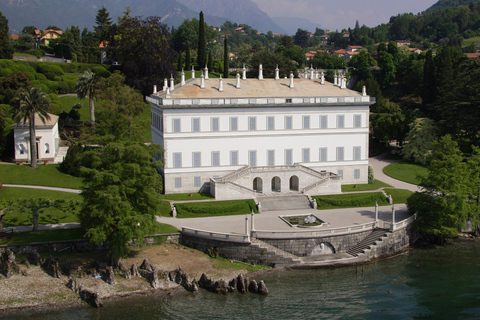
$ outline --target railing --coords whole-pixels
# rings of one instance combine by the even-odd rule
[[[244,234],[224,233],[208,231],[190,228],[182,227],[182,234],[189,236],[192,236],[207,239],[218,240],[230,242],[245,243],[251,243],[249,235]]]
[[[248,165],[245,166],[235,171],[224,176],[225,177],[215,179],[216,181],[223,182],[235,180],[249,173],[251,169]]]
[[[310,238],[341,235],[354,233],[373,230],[375,227],[375,223],[373,222],[363,224],[338,228],[324,229],[301,230],[289,231],[264,231],[260,230],[258,231],[252,231],[252,236],[256,238],[263,239],[293,239]]]
[[[401,229],[406,227],[411,224],[416,220],[417,216],[417,214],[414,214],[408,218],[398,222],[394,223],[394,224],[391,222],[384,222],[384,228],[393,231]]]
[[[328,178],[324,178],[306,187],[301,190],[302,193],[304,193],[308,191],[329,180],[329,176]]]

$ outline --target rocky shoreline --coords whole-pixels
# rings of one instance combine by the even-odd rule
[[[176,245],[161,245],[154,248],[139,251],[134,254],[134,258],[124,259],[118,267],[114,268],[102,262],[96,262],[92,264],[80,265],[67,260],[60,263],[52,257],[43,258],[35,252],[22,259],[15,257],[13,253],[7,251],[2,254],[0,263],[0,313],[14,310],[33,309],[37,310],[76,307],[85,305],[85,301],[90,305],[98,307],[112,299],[139,294],[159,294],[172,295],[182,287],[191,292],[196,292],[202,288],[209,291],[224,294],[236,292],[247,293],[268,294],[268,290],[262,281],[257,282],[248,278],[254,275],[258,277],[259,273],[245,270],[221,269],[214,267],[215,260],[209,258],[200,252]],[[171,264],[181,262],[186,268],[178,267],[169,271]],[[158,259],[159,256],[167,256],[167,252],[171,256],[168,262],[163,259]],[[139,268],[136,263],[141,255],[145,256]],[[206,273],[214,275],[219,280],[215,280]],[[127,263],[132,263],[131,268],[126,267]],[[151,264],[148,259],[153,259]]]

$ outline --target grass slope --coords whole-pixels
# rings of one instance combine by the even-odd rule
[[[426,177],[429,171],[423,166],[416,164],[405,162],[397,162],[389,165],[384,168],[384,173],[389,176],[398,180],[417,185],[420,183],[422,177]]]
[[[41,164],[36,168],[32,168],[27,165],[0,165],[0,182],[4,184],[11,184],[30,185],[45,186],[65,188],[76,189],[80,189],[82,185],[82,179],[60,172],[59,165],[52,165],[54,164],[46,165]]]

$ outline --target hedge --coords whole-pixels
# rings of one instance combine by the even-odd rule
[[[380,191],[375,193],[369,194],[361,193],[353,195],[331,196],[316,196],[312,198],[317,199],[317,203],[323,202],[332,206],[339,207],[360,207],[369,205],[376,202],[376,200],[379,204],[386,203],[385,196]]]
[[[253,200],[237,200],[235,201],[225,201],[205,202],[187,203],[183,203],[175,204],[179,217],[195,217],[195,216],[199,217],[215,215],[221,216],[222,215],[229,215],[248,214],[252,211],[257,212],[255,204]]]

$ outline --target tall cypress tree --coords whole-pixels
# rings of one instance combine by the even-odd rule
[[[185,65],[185,70],[190,70],[191,68],[191,59],[190,48],[187,44],[186,50]]]
[[[13,58],[14,50],[13,43],[10,38],[9,30],[8,25],[8,21],[1,11],[0,12],[0,59],[11,59]]]
[[[197,63],[200,68],[204,68],[207,61],[206,42],[205,26],[204,17],[203,11],[200,12],[199,29],[199,35],[198,50]]]
[[[229,61],[228,48],[228,44],[227,37],[225,37],[224,42],[224,70],[223,74],[224,78],[228,78],[229,72]]]
[[[434,102],[436,94],[435,95],[436,90],[435,83],[435,66],[432,51],[428,50],[425,57],[423,85],[422,103],[425,106]]]

